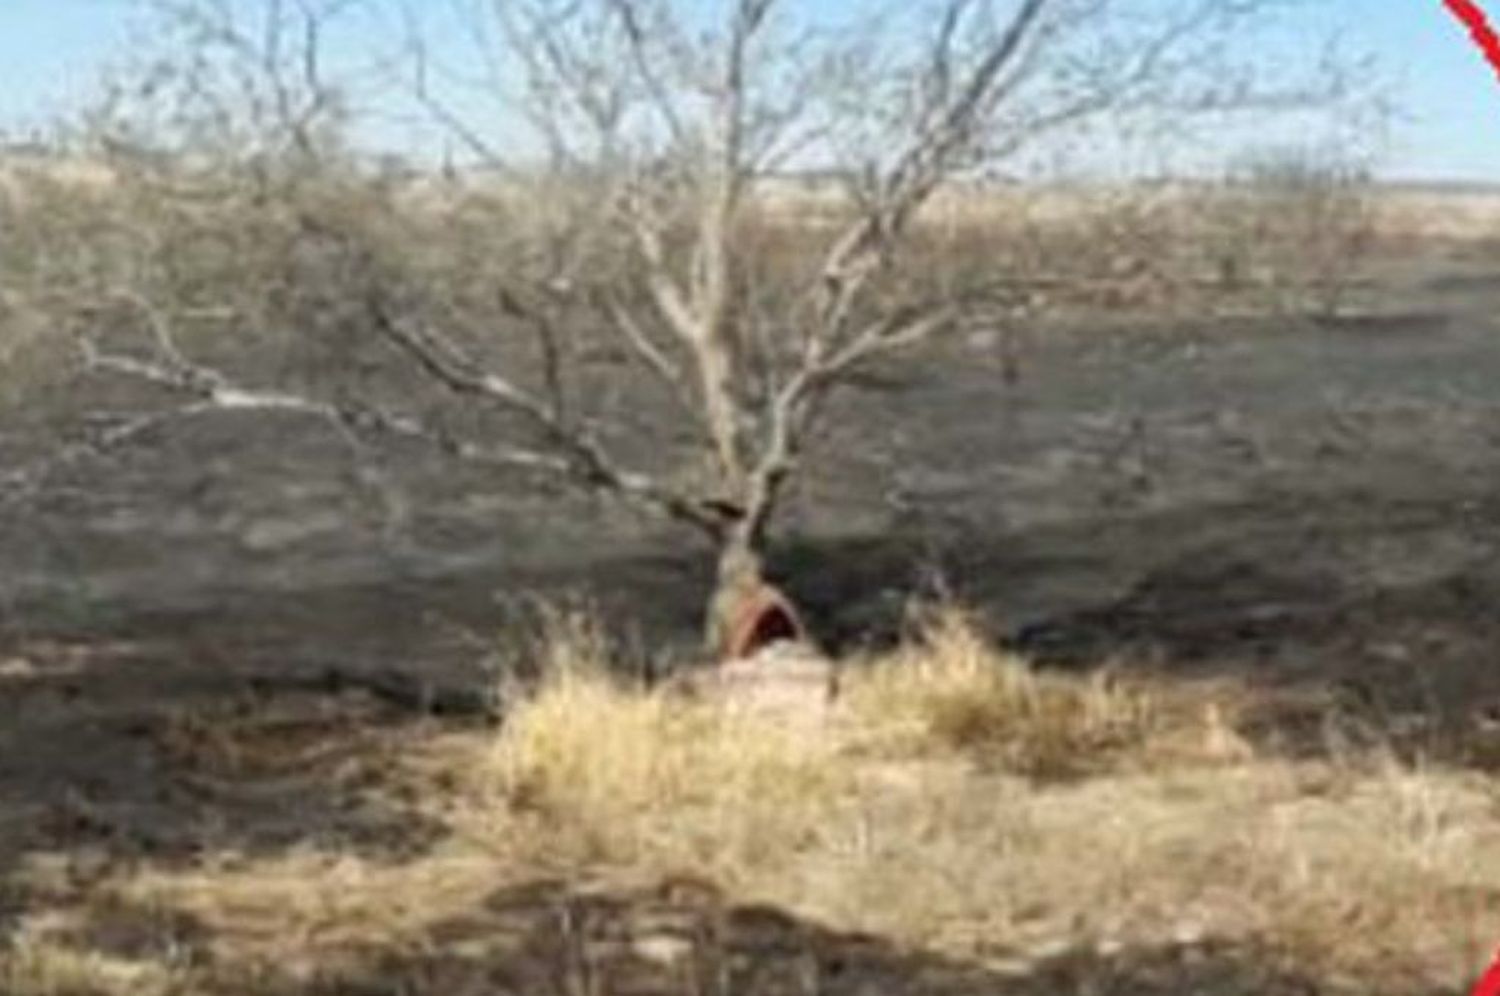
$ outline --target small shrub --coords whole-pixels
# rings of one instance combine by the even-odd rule
[[[1369,177],[1332,155],[1294,149],[1260,153],[1232,170],[1223,187],[1209,193],[1198,208],[1205,229],[1200,240],[1216,263],[1218,280],[1223,291],[1260,291],[1282,310],[1334,315],[1346,302],[1375,243],[1377,229]]]

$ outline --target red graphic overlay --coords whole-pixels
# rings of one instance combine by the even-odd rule
[[[1500,39],[1485,13],[1473,0],[1444,0],[1445,5],[1452,14],[1461,21],[1495,72],[1500,76]],[[1497,959],[1476,986],[1471,996],[1500,996],[1500,954]]]
[[[1464,24],[1472,38],[1496,73],[1500,77],[1500,38],[1482,8],[1472,0],[1444,0],[1446,8]]]
[[[1500,960],[1497,960],[1479,982],[1473,992],[1472,996],[1500,996]]]

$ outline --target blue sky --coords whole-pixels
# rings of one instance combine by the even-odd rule
[[[1439,0],[1328,0],[1323,11],[1310,20],[1310,31],[1337,25],[1350,46],[1371,53],[1392,87],[1400,112],[1378,161],[1381,174],[1401,178],[1500,181],[1500,83]],[[42,123],[88,97],[104,64],[130,50],[134,0],[0,0],[0,127],[13,133]],[[1481,0],[1499,20],[1500,0]]]

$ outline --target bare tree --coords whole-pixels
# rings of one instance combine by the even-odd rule
[[[492,262],[491,312],[471,308],[440,279],[396,267],[340,220],[299,208],[296,223],[352,261],[360,325],[397,350],[443,393],[501,413],[515,433],[505,440],[464,438],[391,406],[244,385],[228,373],[186,355],[160,303],[133,297],[155,344],[146,355],[110,353],[83,337],[89,367],[151,381],[191,397],[181,412],[232,408],[307,412],[357,434],[390,433],[429,441],[455,456],[601,490],[696,529],[718,552],[718,581],[707,624],[711,642],[719,643],[726,615],[746,592],[763,587],[762,556],[780,499],[839,388],[860,367],[919,345],[1017,290],[1001,273],[964,287],[920,285],[910,249],[928,203],[960,182],[1102,122],[1167,122],[1304,108],[1336,98],[1345,84],[1333,61],[1310,58],[1299,73],[1264,74],[1234,40],[1297,8],[1296,0],[935,0],[921,4],[859,5],[841,19],[788,0],[727,0],[709,5],[662,0],[497,0],[474,8],[470,29],[484,54],[485,82],[507,98],[495,121],[475,124],[453,101],[443,49],[412,26],[405,41],[405,91],[423,115],[462,148],[472,176],[484,170],[504,228],[503,254]],[[223,2],[177,0],[170,9],[197,51],[225,52],[240,102],[254,109],[240,152],[263,163],[295,161],[289,177],[329,150],[320,126],[349,109],[318,56],[325,29],[348,6],[269,1],[259,30],[246,27]],[[636,467],[617,456],[607,414],[593,409],[576,364],[584,329],[607,334],[678,413],[699,455],[678,468]],[[529,364],[487,341],[487,319],[528,331],[537,347]],[[795,190],[783,178],[815,171],[829,181]]]

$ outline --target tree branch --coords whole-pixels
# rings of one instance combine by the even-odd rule
[[[391,317],[381,303],[372,302],[371,315],[380,333],[412,357],[427,373],[453,393],[480,397],[526,419],[563,458],[571,469],[572,476],[586,484],[616,492],[636,502],[656,507],[670,516],[717,536],[723,525],[723,517],[706,502],[694,500],[659,483],[647,475],[623,469],[608,454],[600,443],[583,430],[559,421],[544,403],[497,373],[482,369],[445,337],[433,330],[413,331]]]

